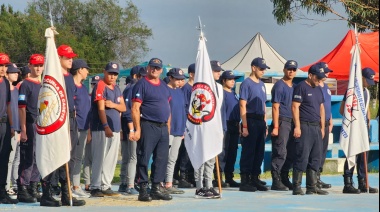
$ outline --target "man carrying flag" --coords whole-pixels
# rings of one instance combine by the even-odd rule
[[[66,173],[63,163],[64,164],[70,160],[69,127],[68,123],[69,119],[68,101],[66,93],[66,87],[64,81],[63,75],[60,71],[63,67],[60,62],[54,40],[54,32],[52,28],[47,28],[44,35],[47,39],[45,70],[42,87],[38,99],[39,115],[37,119],[36,150],[36,162],[42,178],[41,182],[43,191],[40,204],[42,206],[58,207],[62,205],[67,205],[80,206],[85,205],[85,201],[73,198],[71,203],[68,192],[69,189],[67,175],[61,175],[60,179],[62,190],[61,202],[54,199],[51,192],[51,178],[55,170]],[[64,56],[60,57],[69,61],[70,67],[66,67],[67,69],[71,68],[70,58],[63,58]]]
[[[196,192],[196,198],[218,198],[221,196],[212,188],[212,177],[214,166],[216,156],[222,151],[223,141],[223,133],[221,115],[221,109],[223,98],[223,88],[218,89],[212,73],[210,61],[205,42],[205,38],[202,31],[199,40],[198,52],[195,65],[195,72],[194,83],[188,109],[189,113],[187,119],[185,134],[185,145],[190,159],[195,170]],[[202,180],[204,174],[206,186],[203,189]]]
[[[356,71],[355,84],[352,81],[351,76],[354,75],[351,70],[349,86],[344,97],[340,108],[340,112],[343,116],[343,122],[340,141],[347,158],[344,167],[344,186],[343,193],[358,194],[362,192],[367,192],[367,188],[365,180],[366,175],[365,166],[366,168],[365,157],[368,158],[368,154],[360,152],[355,155],[351,154],[355,157],[351,157],[350,152],[355,150],[353,148],[360,150],[361,147],[359,143],[352,143],[355,142],[362,142],[362,146],[366,147],[365,151],[368,152],[369,148],[369,141],[368,132],[370,121],[370,111],[368,107],[370,98],[369,92],[367,88],[369,86],[375,85],[374,79],[375,73],[371,68],[364,68],[360,75],[360,71]],[[355,158],[356,160],[356,167],[358,176],[358,189],[354,188],[352,178],[355,166]],[[369,187],[369,193],[378,193],[378,189],[376,188]],[[366,122],[361,125],[358,125],[359,119]],[[360,78],[362,78],[362,90],[359,84]],[[360,62],[356,66],[360,69]],[[364,99],[358,97],[362,95]],[[366,125],[368,128],[364,129]]]

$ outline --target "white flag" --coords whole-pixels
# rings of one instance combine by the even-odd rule
[[[202,33],[199,42],[197,58],[196,58],[194,83],[190,100],[189,113],[187,119],[185,137],[185,146],[194,169],[198,169],[203,163],[217,156],[222,151],[223,143],[223,133],[221,115],[221,107],[223,99],[223,90],[221,86],[217,86],[212,73],[209,57],[203,35]]]
[[[68,107],[64,77],[61,71],[61,67],[54,39],[54,32],[51,28],[47,28],[45,32],[45,37],[47,38],[46,57],[44,68],[44,75],[38,99],[39,115],[37,121],[36,146],[36,162],[42,178],[43,178],[70,160],[70,144]]]
[[[365,104],[363,92],[362,77],[361,63],[360,56],[360,48],[358,43],[356,43],[351,51],[352,56],[348,88],[346,95],[346,99],[344,107],[344,112],[342,122],[342,128],[340,134],[340,144],[347,158],[349,168],[354,167],[356,160],[356,155],[365,151],[369,151],[369,140],[367,128],[366,115],[367,110]]]

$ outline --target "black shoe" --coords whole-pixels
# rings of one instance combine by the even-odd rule
[[[258,189],[257,188],[250,184],[250,176],[249,174],[245,174],[241,173],[240,176],[241,174],[241,185],[240,183],[239,191],[254,192]]]
[[[293,190],[293,186],[291,181],[290,183],[289,176],[289,171],[281,171],[280,175],[281,179],[281,181],[285,186],[289,188],[289,190]]]
[[[206,188],[202,188],[198,190],[196,190],[195,194],[195,198],[204,199],[210,199],[214,197],[213,193],[207,189]]]
[[[179,180],[175,179],[174,178],[172,184],[174,185],[178,185],[179,184]]]
[[[128,185],[123,183],[119,185],[118,193],[119,192],[126,192]]]
[[[37,199],[31,196],[28,191],[26,186],[20,184],[18,180],[18,191],[17,198],[19,202],[29,203],[33,203],[37,202]]]
[[[38,192],[37,190],[37,186],[38,182],[30,182],[30,184],[27,188],[28,191],[31,196],[37,199],[37,202],[40,202],[41,198],[41,196]]]
[[[43,192],[42,193],[40,204],[40,206],[51,207],[59,207],[62,205],[60,201],[57,200],[52,197],[51,186],[49,182],[45,181],[41,181],[41,187]]]
[[[239,187],[240,187],[240,183],[237,182],[233,180],[234,174],[232,173],[225,173],[225,178],[226,180],[224,181],[230,185],[230,187],[236,187],[234,188]]]
[[[165,191],[160,188],[161,187],[160,183],[153,183],[152,186],[151,193],[150,191],[150,196],[152,200],[172,200],[172,196],[167,193],[165,189]]]
[[[68,186],[67,181],[62,180],[62,182],[60,179],[61,189],[61,202],[63,206],[70,206],[70,202]],[[83,206],[87,203],[83,200],[79,200],[74,197],[72,197],[72,206]]]
[[[283,191],[287,191],[289,190],[288,187],[285,186],[281,181],[279,173],[275,170],[273,170],[272,172],[271,170],[272,178],[272,183],[271,190]]]
[[[322,190],[317,187],[317,172],[312,169],[307,169],[306,172],[306,194],[314,194],[323,195],[327,195],[330,194],[326,191]]]
[[[105,196],[119,196],[120,194],[115,192],[110,188],[106,189],[108,190],[102,190],[102,192],[104,195]]]
[[[219,193],[212,187],[208,190],[213,194],[213,198],[216,198],[214,199],[219,198],[221,197]]]
[[[378,189],[377,188],[373,188],[369,186],[368,187],[368,192],[367,189],[366,183],[364,178],[359,178],[358,176],[358,185],[359,183],[358,189],[359,189],[361,193],[365,193],[369,192],[370,193],[378,193]]]
[[[231,186],[227,183],[223,181],[221,181],[221,187],[223,188],[227,188]],[[213,180],[212,183],[213,187],[220,187],[218,185],[218,181],[217,180]]]
[[[138,200],[141,201],[148,202],[152,201],[152,198],[151,198],[149,193],[147,191],[147,183],[140,183],[139,187],[139,191]]]
[[[99,189],[95,189],[91,190],[91,197],[104,197],[104,193]]]
[[[261,182],[264,182],[260,180],[258,175],[251,175],[250,178],[250,184],[257,188],[257,190],[262,191],[268,191],[268,188]]]
[[[323,188],[326,189],[331,188],[331,184],[327,184],[322,181],[320,177],[320,173],[318,170],[317,175],[317,187],[321,189]]]
[[[5,185],[1,185],[0,188],[0,204],[17,204],[19,201],[16,199],[14,199],[10,198],[5,188]]]
[[[302,176],[303,172],[302,171],[294,170],[293,173],[293,182],[292,187],[293,187],[292,191],[293,190],[292,194],[295,195],[304,195],[304,191],[303,193],[301,186],[302,182]]]

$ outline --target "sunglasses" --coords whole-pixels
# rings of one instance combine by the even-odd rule
[[[295,68],[291,68],[286,70],[296,72],[296,69]]]
[[[154,66],[149,67],[153,70],[161,70],[162,68],[155,66]]]

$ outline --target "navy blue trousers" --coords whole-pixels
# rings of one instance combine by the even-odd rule
[[[8,122],[6,123],[0,123],[0,186],[6,185],[7,176],[8,172],[8,168],[9,156],[12,148],[11,147],[11,137],[10,126]]]
[[[295,140],[295,153],[296,155],[293,169],[304,172],[308,169],[311,169],[315,171],[318,171],[320,167],[322,141],[321,130],[320,126],[315,126],[301,123],[301,137],[296,139]]]
[[[279,120],[278,136],[272,136],[272,155],[271,170],[280,172],[283,171],[288,171],[292,168],[295,155],[294,136],[293,138],[294,130],[294,123],[282,120]]]
[[[329,137],[329,123],[327,120],[325,123],[325,133],[324,137],[322,141],[323,141],[321,145],[322,145],[321,148],[321,162],[319,171],[322,172],[323,170],[323,166],[325,162],[326,158],[327,151],[328,147]]]
[[[36,132],[36,124],[34,123],[26,122],[26,127],[27,141],[25,142],[20,142],[20,161],[18,173],[21,185],[29,185],[31,181],[32,182],[39,182],[40,180],[40,174],[38,168],[37,169],[35,150],[36,152],[36,140],[35,136]]]
[[[153,154],[153,162],[151,171],[153,176],[153,183],[157,183],[164,182],[166,173],[166,169],[168,160],[169,148],[169,136],[168,129],[167,125],[161,127],[149,122],[141,120],[141,137],[137,147],[137,165],[139,176],[139,183],[148,183],[148,166],[151,155]]]
[[[237,155],[239,136],[239,122],[229,121],[227,121],[227,130],[225,133],[222,153],[218,156],[219,161],[220,171],[224,171],[226,173],[233,173]]]
[[[250,118],[247,118],[247,127],[249,135],[246,137],[241,137],[241,141],[242,149],[240,161],[240,170],[241,174],[251,174],[255,176],[261,174],[261,165],[263,161],[264,157],[265,148],[266,126],[266,122],[263,120],[258,120]]]

